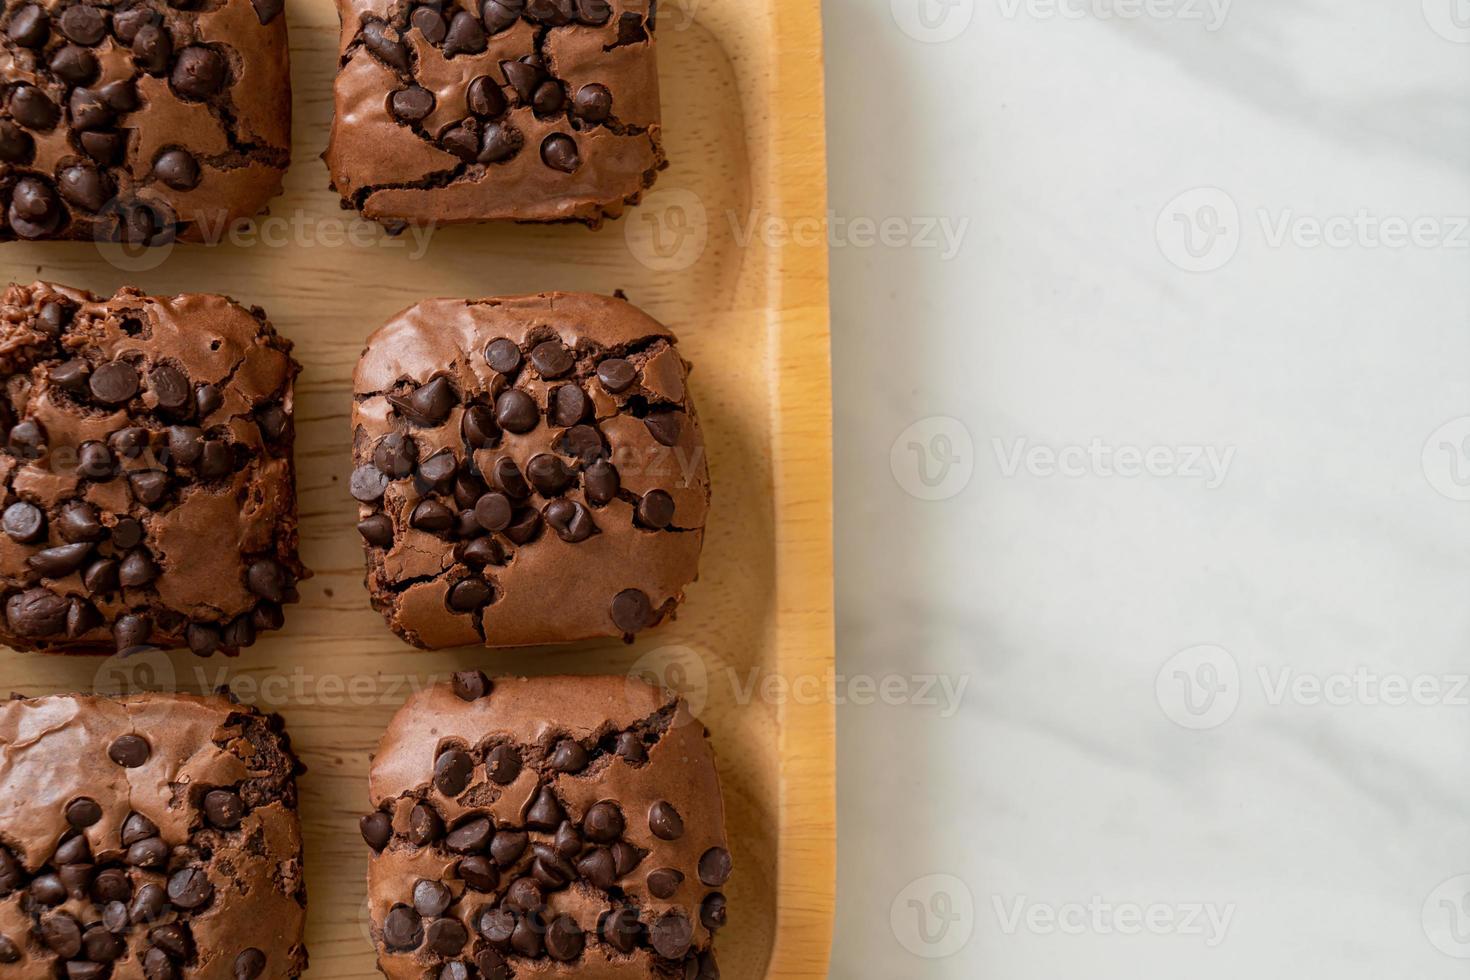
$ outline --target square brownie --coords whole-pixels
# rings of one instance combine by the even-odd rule
[[[383,0],[337,0],[342,29],[340,65],[335,84],[335,116],[325,160],[343,205],[388,225],[507,220],[542,222],[573,221],[596,227],[638,201],[665,163],[660,137],[660,109],[653,33],[655,0],[430,0],[420,3]]]
[[[291,104],[284,0],[125,0],[117,4],[78,0],[5,0],[0,37],[0,240],[46,239],[145,242],[218,240],[234,220],[255,215],[280,190],[290,151]]]
[[[190,294],[163,299],[127,287],[108,299],[54,284],[11,285],[0,297],[0,437],[0,641],[17,648],[72,653],[109,653],[145,646],[188,647],[197,654],[233,653],[283,622],[282,604],[297,600],[296,581],[306,574],[298,559],[293,467],[293,387],[299,367],[261,310],[244,308],[224,296]]]
[[[426,649],[469,644],[517,646],[634,635],[663,621],[683,600],[685,586],[695,579],[709,504],[708,467],[701,430],[686,385],[687,369],[670,331],[621,298],[553,293],[481,300],[430,300],[405,311],[370,337],[354,379],[352,495],[358,500],[372,602],[399,636]]]
[[[391,980],[503,980],[536,976],[718,980],[712,940],[727,919],[723,887],[732,872],[720,785],[706,731],[677,696],[621,676],[487,679],[481,672],[468,672],[411,697],[391,724],[374,759],[370,785],[373,812],[362,820],[361,829],[374,854],[368,873],[369,909],[380,969]]]
[[[68,980],[217,978],[224,980],[297,978],[307,966],[303,938],[306,896],[295,778],[299,769],[279,720],[218,696],[146,694],[116,700],[78,695],[0,702],[0,980],[60,977]]]

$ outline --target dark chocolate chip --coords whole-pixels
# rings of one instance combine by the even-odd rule
[[[7,211],[7,217],[13,231],[22,238],[37,239],[49,236],[60,226],[64,216],[64,209],[54,191],[45,183],[35,178],[25,177],[17,181],[12,190],[10,206]]]
[[[684,879],[684,875],[675,868],[660,868],[649,873],[646,880],[649,891],[654,897],[664,900],[671,899],[677,892]]]
[[[83,359],[77,358],[65,362],[50,371],[50,383],[74,396],[83,396],[87,390],[87,382],[90,375],[90,365]]]
[[[173,49],[172,37],[162,24],[148,23],[139,27],[131,42],[131,49],[138,66],[150,75],[159,76],[166,72],[172,59]]]
[[[494,413],[489,407],[477,404],[469,407],[463,415],[461,425],[462,436],[471,450],[493,447],[499,440],[500,432]]]
[[[635,910],[628,908],[621,908],[606,913],[598,926],[603,941],[618,951],[625,954],[633,952],[638,946],[642,937],[643,929]]]
[[[529,843],[528,835],[524,832],[516,831],[500,831],[493,838],[490,845],[490,854],[494,861],[501,867],[509,867],[517,863],[527,848]]]
[[[453,894],[449,888],[441,882],[425,879],[419,879],[413,889],[413,907],[422,917],[431,918],[443,915],[453,901]]]
[[[585,936],[582,930],[569,915],[558,915],[548,926],[545,939],[545,947],[547,954],[551,959],[561,962],[569,962],[579,958],[585,945]]]
[[[364,46],[375,56],[391,67],[405,72],[409,70],[409,60],[406,45],[401,41],[397,32],[384,22],[375,20],[364,25],[361,34]]]
[[[662,490],[651,490],[640,499],[636,512],[637,521],[643,526],[654,529],[662,529],[668,527],[674,518],[675,504],[672,496]]]
[[[655,440],[663,445],[672,447],[678,445],[682,424],[682,413],[671,411],[664,411],[650,414],[644,418],[644,423],[648,430]]]
[[[479,142],[478,151],[474,158],[481,163],[497,163],[514,158],[523,144],[524,138],[519,130],[506,123],[493,122],[485,126]]]
[[[29,544],[43,539],[46,535],[46,519],[43,510],[28,502],[17,501],[6,508],[0,521],[6,534],[14,541]]]
[[[422,802],[415,805],[410,814],[410,826],[408,834],[410,842],[420,847],[426,846],[440,839],[444,832],[444,823],[437,811],[427,804]]]
[[[680,911],[671,911],[660,918],[649,931],[649,941],[658,955],[669,960],[681,960],[689,950],[693,941],[693,926],[687,917]]]
[[[223,644],[222,632],[216,625],[208,623],[190,623],[186,629],[186,642],[190,650],[197,656],[206,657],[218,651]]]
[[[76,597],[69,600],[67,617],[66,634],[69,638],[75,639],[84,635],[102,624],[103,620],[101,615],[91,603],[84,599]]]
[[[138,458],[149,445],[149,430],[134,426],[118,430],[109,436],[108,442],[113,451],[126,458],[131,459]]]
[[[37,48],[44,44],[50,34],[50,20],[45,10],[37,4],[29,3],[18,8],[11,18],[6,31],[11,40],[24,47]]]
[[[480,148],[480,138],[475,129],[467,125],[461,125],[445,131],[440,137],[440,143],[445,150],[467,161],[476,159]]]
[[[502,903],[505,907],[519,913],[530,913],[544,906],[544,897],[539,884],[531,877],[522,877],[513,881],[507,890]]]
[[[528,105],[532,102],[536,90],[545,77],[545,72],[540,66],[523,61],[502,61],[501,68],[508,82],[516,92],[519,100],[523,104]]]
[[[102,443],[89,441],[82,444],[78,450],[78,474],[84,478],[99,481],[109,481],[117,475],[116,463],[110,450]]]
[[[637,379],[637,370],[631,362],[622,358],[610,358],[601,362],[597,367],[597,376],[607,390],[614,393],[619,393],[630,387]]]
[[[68,804],[65,810],[65,818],[70,826],[78,830],[82,830],[95,824],[100,820],[103,814],[101,806],[94,800],[87,797],[79,797]]]
[[[500,338],[490,342],[485,351],[485,358],[490,367],[497,372],[508,376],[512,374],[519,368],[521,361],[521,355],[518,347],[511,340],[504,338]]]
[[[616,744],[616,754],[631,765],[640,765],[647,761],[647,750],[641,738],[635,732],[624,732],[619,735]]]
[[[590,761],[590,757],[585,748],[578,743],[570,739],[562,739],[554,748],[549,759],[550,766],[558,772],[573,774],[583,771]]]
[[[539,535],[542,523],[541,514],[532,508],[525,508],[517,513],[513,518],[510,526],[505,529],[504,533],[514,544],[521,545],[529,543]]]
[[[29,134],[10,120],[0,120],[0,159],[10,163],[23,164],[30,163],[34,156],[34,140]]]
[[[367,543],[380,548],[390,548],[393,542],[393,527],[391,519],[383,514],[375,514],[358,522],[357,529]]]
[[[80,954],[82,947],[82,934],[80,926],[76,919],[64,912],[56,912],[42,916],[40,924],[40,936],[44,945],[62,959],[72,959]]]
[[[143,540],[143,526],[138,520],[131,518],[120,518],[112,529],[112,542],[118,547],[126,549],[135,546]]]
[[[540,420],[540,413],[535,402],[529,394],[519,389],[511,389],[501,393],[496,402],[496,420],[501,428],[512,433],[523,434],[535,429]]]
[[[546,498],[558,495],[575,480],[575,473],[557,456],[544,453],[532,457],[528,462],[526,468],[526,476],[531,485]]]
[[[615,886],[617,879],[615,861],[608,849],[599,847],[589,851],[578,860],[576,866],[579,874],[599,889],[608,890]]]
[[[137,371],[132,365],[122,361],[113,361],[103,365],[92,372],[89,381],[89,387],[94,397],[105,404],[115,405],[127,402],[139,391],[139,379]]]
[[[169,187],[179,190],[190,190],[197,186],[202,175],[198,163],[192,154],[182,149],[173,149],[164,152],[154,161],[153,172],[156,177]]]
[[[384,473],[372,464],[365,464],[355,469],[350,480],[350,492],[353,497],[362,503],[372,503],[380,499],[386,490],[389,480]]]
[[[732,872],[733,865],[730,853],[723,847],[712,847],[701,856],[698,866],[699,877],[702,883],[711,887],[720,887],[727,882]]]
[[[236,958],[233,965],[233,974],[234,980],[256,980],[265,972],[267,965],[267,956],[261,949],[251,947],[241,952]]]
[[[257,409],[255,417],[258,426],[263,436],[270,442],[279,442],[288,434],[290,423],[290,417],[282,406],[275,404],[268,404]],[[206,389],[201,387],[198,397],[199,403],[199,413],[202,418],[218,407],[218,402],[206,407],[205,401]],[[218,396],[218,392],[215,388],[211,394]],[[212,390],[214,386],[206,386]]]
[[[410,24],[420,32],[426,40],[435,45],[439,45],[444,41],[447,29],[443,16],[433,6],[423,5],[414,9],[410,19]]]
[[[519,18],[525,6],[525,0],[485,0],[481,7],[481,18],[486,30],[490,33],[496,33],[514,24]]]
[[[454,919],[440,918],[430,923],[426,931],[426,941],[428,950],[433,954],[444,957],[449,957],[459,954],[469,939],[468,932],[462,923]]]
[[[582,827],[583,831],[590,840],[600,843],[613,843],[623,834],[624,822],[622,814],[618,807],[610,802],[604,801],[593,805],[584,816]]]
[[[130,814],[124,822],[121,834],[121,841],[123,845],[128,847],[147,839],[157,837],[159,833],[157,826],[150,820],[141,814],[135,812]]]
[[[649,826],[654,835],[664,841],[676,841],[684,835],[684,826],[682,818],[674,806],[666,801],[658,801],[649,810]]]
[[[58,176],[58,187],[63,198],[73,205],[94,213],[102,210],[111,196],[111,187],[106,177],[93,166],[87,165],[73,165],[63,169]]]
[[[568,429],[556,440],[556,448],[558,452],[575,458],[587,463],[603,458],[608,455],[599,431],[591,425],[581,424]]]
[[[566,812],[550,787],[542,786],[527,813],[525,820],[528,827],[535,830],[554,831],[566,817]]]
[[[481,21],[468,11],[461,10],[453,16],[444,40],[443,49],[447,58],[464,53],[479,53],[486,50],[487,42],[485,31]]]
[[[457,797],[467,786],[474,770],[474,759],[464,750],[451,748],[440,754],[436,760],[434,770],[434,783],[439,792],[448,797]]]
[[[522,768],[522,761],[518,751],[512,746],[501,744],[491,749],[486,758],[489,779],[499,785],[509,785],[517,778]]]
[[[168,462],[175,466],[194,466],[203,456],[204,441],[203,433],[197,426],[173,425],[165,431]]]
[[[230,830],[239,827],[244,815],[244,805],[240,795],[229,790],[213,790],[204,797],[204,813],[209,822],[216,828]]]
[[[543,117],[556,115],[561,112],[565,105],[565,92],[560,82],[550,80],[540,83],[533,96],[532,103],[535,113]]]
[[[74,44],[67,44],[53,51],[48,60],[47,66],[52,73],[65,84],[72,87],[88,85],[98,77],[99,65],[93,54],[85,48]]]
[[[83,3],[78,3],[67,8],[62,14],[59,20],[60,29],[65,36],[78,44],[89,46],[97,44],[108,33],[106,20],[101,10]]]
[[[571,136],[563,133],[553,133],[545,138],[541,146],[541,160],[549,167],[567,173],[573,173],[580,167],[581,162],[576,142]]]
[[[45,454],[47,446],[47,438],[45,430],[39,421],[32,419],[26,419],[13,426],[8,436],[7,445],[11,452],[25,459],[38,459]]]
[[[431,456],[419,466],[416,483],[421,492],[448,493],[460,471],[458,461],[451,450],[445,449]]]
[[[452,677],[452,689],[456,696],[465,702],[472,702],[488,696],[493,689],[493,684],[483,671],[474,670],[456,672]]]
[[[138,647],[146,645],[152,631],[151,618],[145,614],[130,613],[119,617],[115,622],[113,628],[115,647],[120,652],[126,652]]]
[[[180,922],[162,925],[149,931],[148,937],[151,942],[173,959],[182,962],[192,955],[194,945],[187,924]]]
[[[484,118],[497,118],[504,114],[507,107],[507,102],[499,85],[489,76],[479,76],[471,81],[466,91],[466,106],[471,113]],[[510,343],[507,341],[498,341],[495,343]]]
[[[392,839],[393,834],[392,821],[389,815],[379,810],[360,819],[360,830],[366,842],[376,851],[382,851]]]
[[[579,502],[568,500],[563,498],[552,501],[545,509],[544,516],[548,525],[553,528],[561,539],[569,543],[579,543],[591,537],[597,529],[587,508]]]
[[[252,562],[247,569],[246,583],[249,590],[254,596],[278,603],[286,601],[292,585],[290,572],[279,562],[268,557]]]
[[[121,114],[136,110],[140,105],[139,99],[136,89],[130,79],[119,79],[103,84],[98,90],[104,100],[116,111]]]
[[[616,498],[620,485],[619,474],[613,465],[605,460],[595,460],[584,472],[584,492],[589,503],[599,506],[606,504]]]
[[[435,100],[433,94],[420,86],[412,87],[394,92],[390,99],[390,109],[394,116],[403,122],[412,123],[422,120],[433,111]],[[419,8],[424,11],[429,8]]]
[[[200,46],[189,46],[179,53],[171,75],[171,84],[176,93],[189,99],[205,100],[221,91],[225,86],[227,79],[227,66],[222,56],[212,49]]]
[[[611,116],[612,94],[606,86],[596,83],[591,83],[579,87],[574,100],[574,110],[579,117],[590,122],[603,122]]]
[[[166,474],[156,471],[146,471],[129,475],[129,484],[134,495],[139,501],[148,506],[153,506],[161,502],[166,495],[168,487]]]
[[[551,396],[548,414],[552,425],[565,428],[577,425],[588,416],[592,408],[591,400],[579,385],[569,384],[556,388]]]
[[[458,864],[456,872],[460,880],[464,881],[467,887],[477,892],[486,893],[495,892],[500,880],[499,872],[489,860],[480,856],[472,856],[464,859]]]
[[[80,569],[88,560],[93,548],[90,542],[76,542],[47,548],[28,556],[26,560],[27,565],[45,577],[52,578],[62,578]]]
[[[517,499],[523,499],[531,495],[530,487],[514,461],[511,457],[504,456],[497,459],[492,468],[492,481],[499,490],[508,496]]]
[[[544,379],[557,379],[569,372],[575,366],[575,357],[563,344],[555,340],[548,340],[535,346],[530,353],[529,360]]]
[[[411,514],[409,524],[415,528],[430,533],[443,533],[455,525],[455,514],[443,504],[434,499],[426,499],[417,504]]]
[[[458,399],[447,378],[437,377],[406,394],[389,396],[388,400],[403,417],[416,424],[429,427],[441,425]]]
[[[463,613],[474,612],[491,602],[494,596],[493,588],[483,580],[476,578],[467,578],[455,584],[449,592],[448,603],[452,610]]]
[[[201,384],[195,393],[196,411],[201,423],[223,405],[223,394],[215,384]],[[269,406],[257,413],[257,424],[266,438],[274,440],[284,428],[285,413],[277,406]],[[274,420],[280,423],[279,430],[270,425]]]
[[[383,928],[383,939],[390,950],[407,951],[419,948],[423,942],[423,930],[421,918],[417,912],[407,906],[400,905],[393,908],[385,918]]]
[[[615,625],[626,634],[634,634],[650,625],[653,617],[652,606],[646,594],[636,589],[630,589],[620,592],[613,600],[610,610],[611,617]]]
[[[135,734],[127,734],[119,737],[111,743],[108,752],[109,758],[116,764],[125,768],[138,768],[145,764],[151,755],[151,747],[145,737]]]
[[[575,14],[575,5],[573,0],[527,0],[525,13],[527,17],[537,22],[551,26],[564,26],[571,22]]]
[[[149,6],[140,5],[114,12],[112,26],[114,35],[125,45],[131,45],[137,33],[144,25],[157,22],[159,16]]]
[[[200,477],[204,479],[212,479],[224,476],[232,472],[234,467],[233,455],[223,442],[216,440],[205,442],[202,450],[201,459],[197,469]]]
[[[268,24],[281,14],[284,8],[285,0],[251,0],[252,5],[256,12],[259,22],[263,25]]]
[[[199,910],[213,898],[214,888],[205,872],[199,868],[190,867],[174,872],[167,883],[167,894],[172,905],[186,911]]]
[[[724,927],[727,921],[727,905],[725,895],[717,892],[708,894],[701,903],[700,914],[701,925],[712,932],[716,931]]]
[[[507,948],[514,930],[517,919],[516,914],[507,909],[488,908],[476,920],[476,931],[490,943],[503,948]]]
[[[21,83],[12,90],[10,96],[10,115],[21,125],[32,131],[46,131],[52,129],[60,119],[60,107],[40,89],[33,85]]]
[[[131,552],[121,561],[118,572],[120,585],[129,588],[135,588],[145,586],[156,579],[161,572],[145,549],[139,549]]]

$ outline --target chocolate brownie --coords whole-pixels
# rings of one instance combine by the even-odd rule
[[[108,300],[54,284],[38,283],[8,288],[0,299],[0,375],[7,396],[0,400],[0,610],[0,641],[21,649],[100,654],[142,646],[188,647],[200,656],[253,644],[257,632],[282,626],[282,604],[296,600],[296,581],[306,574],[297,557],[297,521],[293,482],[293,383],[299,368],[290,356],[291,343],[277,334],[259,309],[247,310],[223,296],[189,294],[163,299],[126,287]]]
[[[633,634],[660,623],[683,600],[683,588],[695,578],[710,499],[703,439],[686,387],[686,368],[669,330],[620,298],[552,293],[495,299],[426,301],[399,315],[370,338],[355,375],[354,466],[349,490],[358,501],[371,599],[396,633],[420,647],[530,645]]]
[[[505,980],[509,977],[582,976],[610,980],[651,977],[718,980],[711,944],[726,920],[725,884],[732,871],[719,782],[706,732],[678,697],[625,677],[488,678],[472,671],[411,697],[388,728],[371,770],[372,812],[360,825],[374,856],[368,869],[369,908],[381,971],[392,980]]]
[[[304,970],[305,881],[295,779],[299,769],[279,720],[219,697],[149,694],[115,700],[85,696],[60,696],[0,703],[0,980],[143,978],[147,980],[295,978]]]
[[[117,4],[75,0],[6,0],[0,27],[0,239],[123,240],[136,243],[217,240],[235,219],[253,216],[279,191],[289,158],[291,113],[284,0],[123,0]]]
[[[660,140],[660,108],[653,33],[655,0],[431,0],[422,3],[381,0],[337,0],[342,32],[332,134],[324,158],[343,205],[390,226],[406,222],[451,223],[488,220],[577,221],[595,227],[637,201],[666,163]]]

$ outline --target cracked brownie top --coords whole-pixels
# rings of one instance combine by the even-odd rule
[[[291,113],[287,35],[281,0],[125,0],[117,5],[51,0],[43,3],[8,0],[0,28],[0,239],[124,240],[135,243],[216,240],[234,219],[255,215],[279,190],[289,158]]]
[[[16,648],[99,654],[147,645],[190,648],[200,656],[253,644],[257,631],[282,626],[282,604],[296,600],[296,580],[306,573],[299,563],[292,460],[294,363],[289,342],[276,333],[261,310],[247,310],[225,297],[191,294],[162,299],[127,287],[109,299],[47,283],[10,287],[0,298],[0,431],[5,434],[0,456],[0,640]]]
[[[381,970],[392,980],[573,976],[609,980],[654,977],[718,980],[712,940],[727,919],[723,887],[732,873],[720,787],[704,728],[675,696],[625,677],[488,678],[470,671],[409,699],[381,742],[371,775],[372,813],[361,822],[364,836],[376,854],[369,867],[369,904]]]
[[[708,471],[702,434],[685,384],[687,370],[670,331],[620,298],[552,293],[481,300],[430,300],[409,309],[372,336],[355,373],[352,495],[358,500],[372,600],[397,634],[428,649],[481,642],[491,646],[530,645],[633,634],[662,622],[683,600],[683,588],[695,578],[709,503]]]
[[[298,767],[277,716],[266,716],[221,697],[142,695],[118,700],[72,695],[0,703],[0,980],[143,978],[147,980],[297,978],[307,965],[304,947],[305,891],[295,778]]]
[[[448,223],[482,220],[579,221],[595,226],[637,201],[665,163],[660,141],[660,110],[653,35],[653,0],[433,0],[423,3],[382,0],[338,0],[342,39],[331,142],[324,156],[343,204],[387,225],[409,221]]]

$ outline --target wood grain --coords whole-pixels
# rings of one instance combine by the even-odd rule
[[[729,886],[731,925],[719,936],[720,963],[727,978],[813,978],[827,975],[834,884],[833,707],[828,697],[791,696],[829,678],[833,667],[828,311],[821,44],[818,0],[689,0],[661,5],[659,35],[666,141],[672,164],[644,205],[596,234],[577,227],[458,227],[439,231],[426,241],[391,239],[339,210],[318,155],[326,142],[337,25],[331,0],[293,0],[289,5],[295,102],[295,159],[283,194],[249,236],[212,247],[176,248],[152,268],[121,267],[92,245],[9,244],[0,255],[0,271],[10,280],[48,278],[103,292],[134,283],[151,292],[212,291],[265,307],[304,365],[296,402],[303,559],[314,571],[285,626],[235,661],[196,661],[183,653],[128,663],[24,655],[0,648],[0,684],[24,694],[130,686],[195,690],[229,682],[245,700],[283,713],[308,772],[302,781],[302,813],[308,837],[310,977],[363,978],[377,975],[364,921],[364,848],[354,826],[366,803],[366,768],[384,726],[410,689],[469,665],[513,673],[640,673],[684,689],[709,727],[720,762],[737,871]],[[399,309],[428,296],[477,296],[551,289],[618,290],[679,333],[707,434],[715,496],[701,575],[677,621],[628,645],[594,644],[517,653],[468,649],[425,655],[399,643],[367,605],[352,503],[347,495],[350,373],[367,334]]]

